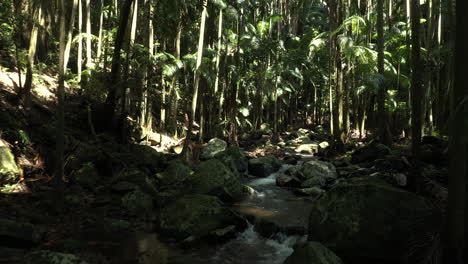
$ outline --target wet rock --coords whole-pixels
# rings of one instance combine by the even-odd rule
[[[122,197],[122,205],[130,214],[137,215],[148,215],[152,212],[153,208],[153,201],[152,197],[138,189],[128,193]]]
[[[28,264],[86,264],[89,262],[85,262],[75,255],[56,252],[51,251],[47,250],[37,250],[39,251],[34,251],[25,256],[25,260],[26,259],[25,263]]]
[[[180,183],[186,180],[193,172],[190,168],[185,165],[182,161],[178,160],[174,160],[169,163],[169,164],[165,171],[161,173],[156,174],[157,182],[164,186],[169,186]]]
[[[187,195],[169,204],[161,210],[159,220],[159,227],[163,233],[178,239],[184,239],[192,236],[197,238],[201,238],[216,230],[224,228],[231,225],[238,226],[245,226],[245,221],[224,206],[222,202],[217,197],[197,194],[195,195]]]
[[[225,141],[217,138],[213,138],[208,142],[206,146],[202,148],[200,158],[206,160],[214,158],[216,154],[220,153],[226,150],[227,144]]]
[[[276,185],[282,187],[290,187],[295,188],[300,186],[301,185],[301,181],[297,178],[296,177],[283,174],[276,178]]]
[[[15,183],[18,175],[19,175],[19,170],[16,163],[13,155],[8,145],[1,139],[0,140],[0,186],[11,183]]]
[[[212,159],[204,162],[197,166],[194,173],[188,178],[188,185],[190,188],[191,193],[202,194],[207,194],[216,196],[225,201],[236,201],[241,200],[244,196],[244,188],[240,178],[237,176],[227,167],[220,161],[216,159]]]
[[[42,237],[43,232],[41,227],[28,223],[23,223],[16,220],[0,219],[0,236],[1,240],[0,245],[1,246],[16,248],[28,248],[37,245],[40,241]]]
[[[309,238],[323,243],[341,255],[355,259],[370,259],[377,263],[381,261],[387,261],[391,263],[400,263],[409,251],[416,248],[408,248],[409,233],[413,241],[426,241],[427,234],[436,233],[441,225],[441,212],[432,205],[432,203],[420,196],[394,187],[378,177],[353,179],[337,184],[323,196],[313,204],[309,220]],[[424,219],[415,225],[416,219]],[[422,244],[431,248],[431,243]],[[423,250],[428,248],[417,248]]]
[[[317,160],[310,160],[298,168],[292,168],[287,170],[286,174],[293,176],[301,180],[301,187],[306,188],[317,186],[325,186],[327,183],[337,179],[338,175],[336,169],[333,164]]]
[[[311,196],[315,198],[317,198],[325,194],[325,191],[322,189],[318,187],[312,187],[310,188],[306,188],[296,189],[295,188],[294,193],[301,196]]]
[[[343,264],[342,260],[329,249],[320,243],[316,242],[307,242],[296,246],[292,255],[285,260],[284,264]]]
[[[281,167],[281,164],[276,157],[275,157],[271,155],[262,157],[258,158],[255,158],[248,161],[248,165],[249,173],[252,175],[259,177],[266,177],[275,172]]]
[[[374,141],[368,145],[358,149],[352,153],[352,155],[351,162],[354,164],[366,162],[371,162],[376,160],[377,159],[381,159],[385,157],[386,155],[390,154],[390,149],[386,146],[383,144]]]

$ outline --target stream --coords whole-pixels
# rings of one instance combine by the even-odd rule
[[[294,165],[283,165],[279,171],[265,178],[251,178],[245,183],[257,192],[244,201],[235,205],[232,209],[245,216],[249,221],[248,227],[233,239],[219,246],[201,246],[191,252],[186,252],[185,259],[190,259],[190,263],[200,263],[217,264],[221,263],[232,264],[281,264],[293,251],[293,247],[297,242],[306,241],[307,225],[311,201],[303,197],[298,197],[289,190],[276,186],[276,177]],[[168,263],[182,263],[176,261]]]

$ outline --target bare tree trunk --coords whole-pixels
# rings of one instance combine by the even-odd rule
[[[82,9],[82,0],[78,0],[78,36],[77,43],[78,41],[77,69],[77,80],[79,84],[81,82],[82,68],[82,49],[83,44],[82,35],[82,24],[83,20]]]

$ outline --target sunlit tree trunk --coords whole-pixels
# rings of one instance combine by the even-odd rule
[[[200,67],[202,62],[203,55],[204,37],[206,21],[207,11],[207,6],[208,2],[207,0],[203,0],[203,10],[202,10],[198,46],[197,59],[196,66],[194,76],[194,86],[192,99],[189,117],[189,125],[186,138],[185,140],[183,153],[188,160],[188,148],[193,127],[193,122],[195,121],[195,117],[197,108],[198,93],[201,71]]]
[[[78,36],[77,40],[78,44],[78,49],[77,54],[78,52],[77,59],[77,80],[79,84],[81,82],[82,68],[82,51],[83,47],[82,34],[82,24],[83,20],[82,9],[82,0],[78,0]]]
[[[102,51],[102,44],[103,26],[104,8],[104,0],[101,0],[100,3],[100,10],[99,29],[98,38],[97,49],[97,53],[96,57],[99,64],[98,66],[101,67],[102,65],[102,61],[101,57]]]
[[[73,0],[73,3],[71,12],[71,16],[69,22],[69,26],[67,34],[67,40],[64,55],[64,68],[65,75],[67,71],[67,67],[70,55],[72,39],[74,26],[75,20],[75,12],[77,7],[78,1],[79,0]]]
[[[29,109],[31,102],[31,94],[33,78],[33,74],[34,62],[36,54],[39,26],[43,26],[44,18],[42,14],[42,8],[39,4],[34,11],[34,16],[32,28],[30,37],[28,54],[27,59],[27,69],[24,90],[22,94],[22,98],[24,101],[25,109]]]
[[[92,63],[93,65],[92,58],[92,43],[91,20],[91,13],[90,0],[86,0],[86,49],[86,68],[88,69],[92,68]]]
[[[216,76],[214,88],[214,92],[215,96],[220,96],[219,91],[220,73],[220,69],[221,53],[223,48],[222,44],[222,40],[223,20],[223,9],[221,8],[219,13],[218,24],[218,36],[217,49],[216,70]],[[221,107],[217,111],[221,112]],[[215,123],[219,123],[219,119],[215,121],[217,122]],[[216,117],[219,117],[219,114],[216,114]]]

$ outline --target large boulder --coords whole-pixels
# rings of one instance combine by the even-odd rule
[[[160,211],[159,220],[159,229],[165,234],[178,239],[185,239],[190,237],[199,238],[206,236],[215,231],[232,225],[236,226],[245,225],[245,221],[223,205],[222,201],[216,197],[212,196],[196,194],[197,195],[187,195],[169,204]]]
[[[225,141],[218,138],[213,138],[208,142],[206,146],[202,148],[200,158],[206,160],[214,158],[216,154],[217,154],[226,150],[227,144]]]
[[[239,177],[237,176],[227,167],[220,161],[216,159],[214,159],[203,162],[195,168],[195,172],[188,179],[188,185],[191,189],[191,193],[215,195],[225,201],[238,201],[244,197],[244,188]]]
[[[292,255],[291,255],[285,260],[284,264],[343,264],[342,260],[337,256],[329,249],[320,243],[311,241],[300,245],[296,246]]]
[[[122,206],[126,209],[128,213],[139,216],[146,215],[150,215],[152,211],[153,207],[153,201],[152,197],[138,189],[137,189],[128,193],[121,198],[122,202]]]
[[[386,145],[382,144],[375,141],[368,145],[360,148],[353,152],[351,162],[354,164],[366,162],[371,162],[376,160],[377,159],[381,159],[385,157],[386,155],[390,154],[390,150]]]
[[[4,141],[0,139],[0,186],[11,183],[15,183],[17,181],[17,177],[19,174],[19,170],[16,163],[13,155],[9,147]]]
[[[394,187],[377,177],[356,178],[346,182],[339,183],[313,204],[309,220],[309,240],[319,241],[342,256],[354,259],[372,260],[376,263],[384,261],[391,263],[398,263],[405,261],[404,257],[411,251],[418,249],[425,250],[425,248],[417,248],[408,243],[418,241],[421,245],[429,247],[434,246],[427,242],[426,236],[431,233],[435,234],[441,223],[441,212],[435,209],[428,200],[415,194]]]
[[[127,188],[122,184],[118,184],[123,181],[128,188],[127,189],[131,190],[130,185],[135,185],[139,187],[142,191],[153,197],[159,193],[156,187],[156,181],[153,177],[149,177],[148,174],[141,170],[136,168],[127,168],[120,171],[112,180],[113,185],[112,189],[119,191],[120,187]]]
[[[266,177],[275,172],[281,167],[281,164],[276,157],[275,157],[271,155],[262,157],[258,158],[255,158],[248,161],[248,165],[249,173],[255,176],[260,177]]]
[[[152,172],[156,171],[160,168],[165,166],[166,160],[164,154],[157,151],[154,147],[144,145],[134,144],[129,146],[129,150],[133,159],[132,162],[134,162],[133,166],[148,169]]]
[[[286,173],[292,176],[296,177],[302,181],[301,187],[306,188],[317,186],[324,186],[328,183],[337,179],[338,175],[335,167],[332,163],[316,160],[310,160],[312,161],[305,162],[300,168],[294,167],[286,171]]]
[[[221,161],[232,170],[241,174],[245,172],[248,168],[248,161],[246,156],[244,152],[238,147],[230,147],[225,150],[225,151],[218,154],[215,157]]]
[[[80,169],[72,172],[72,179],[78,184],[84,187],[87,187],[91,189],[95,189],[96,185],[99,180],[99,175],[96,169],[94,164],[91,162],[86,162],[88,163],[84,163]]]
[[[158,183],[162,185],[163,186],[169,186],[173,185],[178,184],[186,180],[193,172],[189,167],[185,165],[182,161],[178,160],[174,160],[169,163],[169,164],[165,171],[161,173],[157,173],[156,176]]]
[[[282,187],[289,187],[293,188],[300,187],[301,183],[301,181],[297,178],[295,176],[291,176],[284,174],[282,174],[276,178],[276,185]]]

